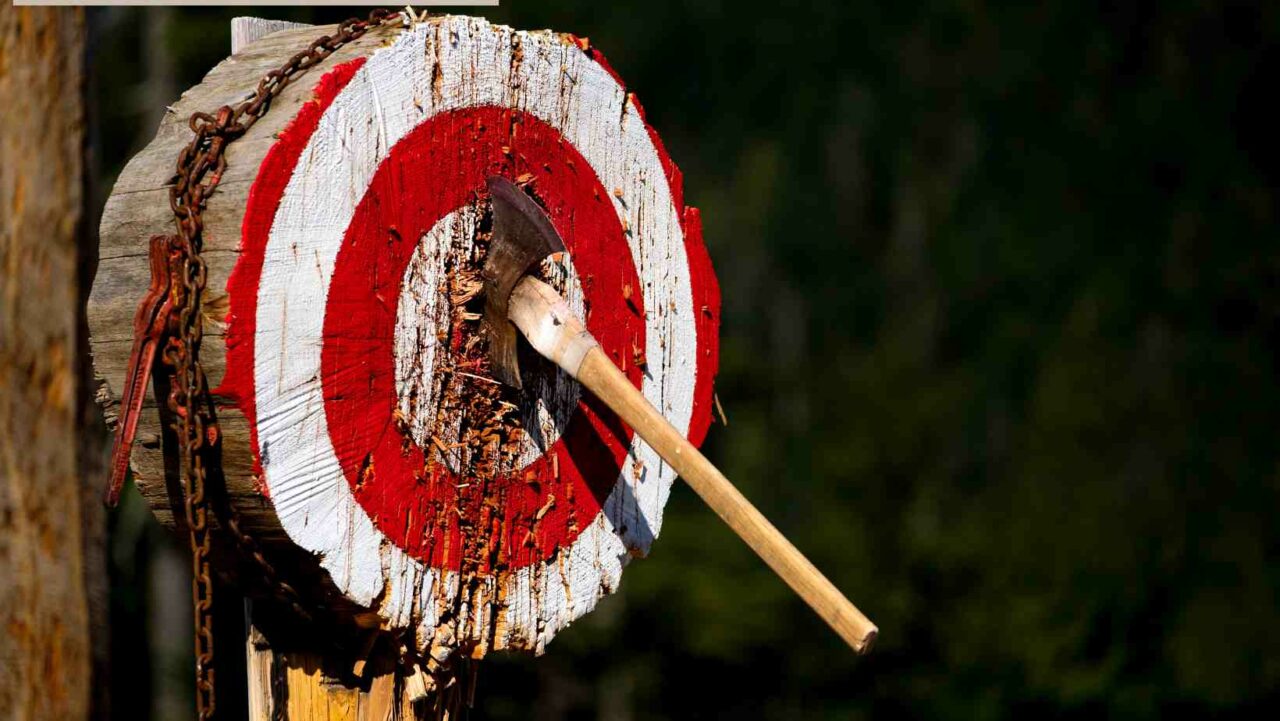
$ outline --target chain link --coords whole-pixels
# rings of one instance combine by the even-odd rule
[[[170,204],[179,231],[170,244],[169,257],[172,308],[162,360],[172,369],[168,405],[179,446],[184,509],[192,554],[197,714],[201,721],[212,718],[216,709],[213,625],[213,586],[210,567],[210,505],[207,463],[218,463],[213,452],[220,444],[219,429],[208,394],[207,379],[198,357],[202,339],[201,304],[207,280],[207,268],[202,255],[203,210],[206,202],[218,186],[227,164],[225,153],[228,144],[245,133],[269,108],[272,100],[299,75],[375,27],[399,17],[388,10],[374,10],[366,19],[351,19],[340,24],[335,34],[320,37],[277,69],[267,72],[249,98],[234,106],[223,106],[213,113],[194,112],[188,124],[195,136],[178,156],[176,180],[170,191]],[[229,501],[217,512],[220,524],[259,571],[273,595],[306,621],[313,619],[298,592],[281,578],[255,541],[242,527]]]

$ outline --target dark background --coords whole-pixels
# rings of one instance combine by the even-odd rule
[[[681,485],[676,488],[653,556],[630,566],[619,594],[558,637],[541,660],[495,654],[483,667],[474,719],[845,718],[1157,717],[1176,712],[1242,718],[1272,717],[1280,706],[1280,538],[1277,530],[1280,315],[1275,94],[1280,74],[1280,5],[1200,2],[1060,3],[1010,10],[971,0],[883,8],[864,3],[589,0],[505,3],[481,14],[523,28],[549,27],[589,37],[630,84],[685,175],[687,201],[703,210],[706,239],[724,291],[723,362],[717,385],[730,425],[713,425],[708,455],[882,627],[875,653],[858,659]],[[245,14],[333,22],[360,9],[91,10],[91,210],[96,214],[123,162],[151,138],[162,108],[229,52],[229,18]],[[190,717],[189,601],[184,550],[159,530],[134,493],[111,519],[113,701],[118,719]]]

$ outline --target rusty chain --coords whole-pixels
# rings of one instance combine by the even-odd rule
[[[228,501],[220,511],[211,505],[206,482],[210,463],[219,462],[213,453],[220,443],[219,429],[209,397],[207,379],[198,357],[202,336],[201,304],[208,273],[202,256],[203,208],[219,183],[227,165],[225,153],[228,144],[245,133],[269,108],[272,100],[299,75],[374,28],[399,16],[381,8],[365,18],[343,21],[334,35],[321,36],[278,68],[266,73],[251,96],[234,106],[224,106],[213,113],[193,113],[188,124],[195,137],[180,152],[169,201],[179,229],[169,246],[171,312],[162,359],[171,370],[168,406],[179,445],[184,509],[192,554],[197,714],[202,721],[212,718],[216,710],[213,625],[213,588],[210,565],[210,510],[217,514],[220,526],[229,531],[237,546],[262,574],[273,595],[305,620],[313,618],[297,591],[280,577],[254,540],[243,528]]]

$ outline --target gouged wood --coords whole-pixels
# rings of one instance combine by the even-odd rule
[[[419,666],[415,666],[406,679],[404,697],[409,704],[425,699],[434,688],[434,683],[430,676]]]
[[[249,717],[251,721],[270,721],[272,705],[271,683],[272,663],[272,652],[260,630],[251,624],[246,641],[247,675]]]

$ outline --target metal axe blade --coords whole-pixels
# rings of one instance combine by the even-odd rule
[[[497,380],[517,388],[522,387],[517,355],[517,330],[508,318],[508,304],[513,288],[543,258],[566,249],[543,209],[511,181],[500,176],[490,176],[487,181],[493,212],[493,238],[482,271],[485,299],[483,325],[488,337],[488,350],[493,373]]]

